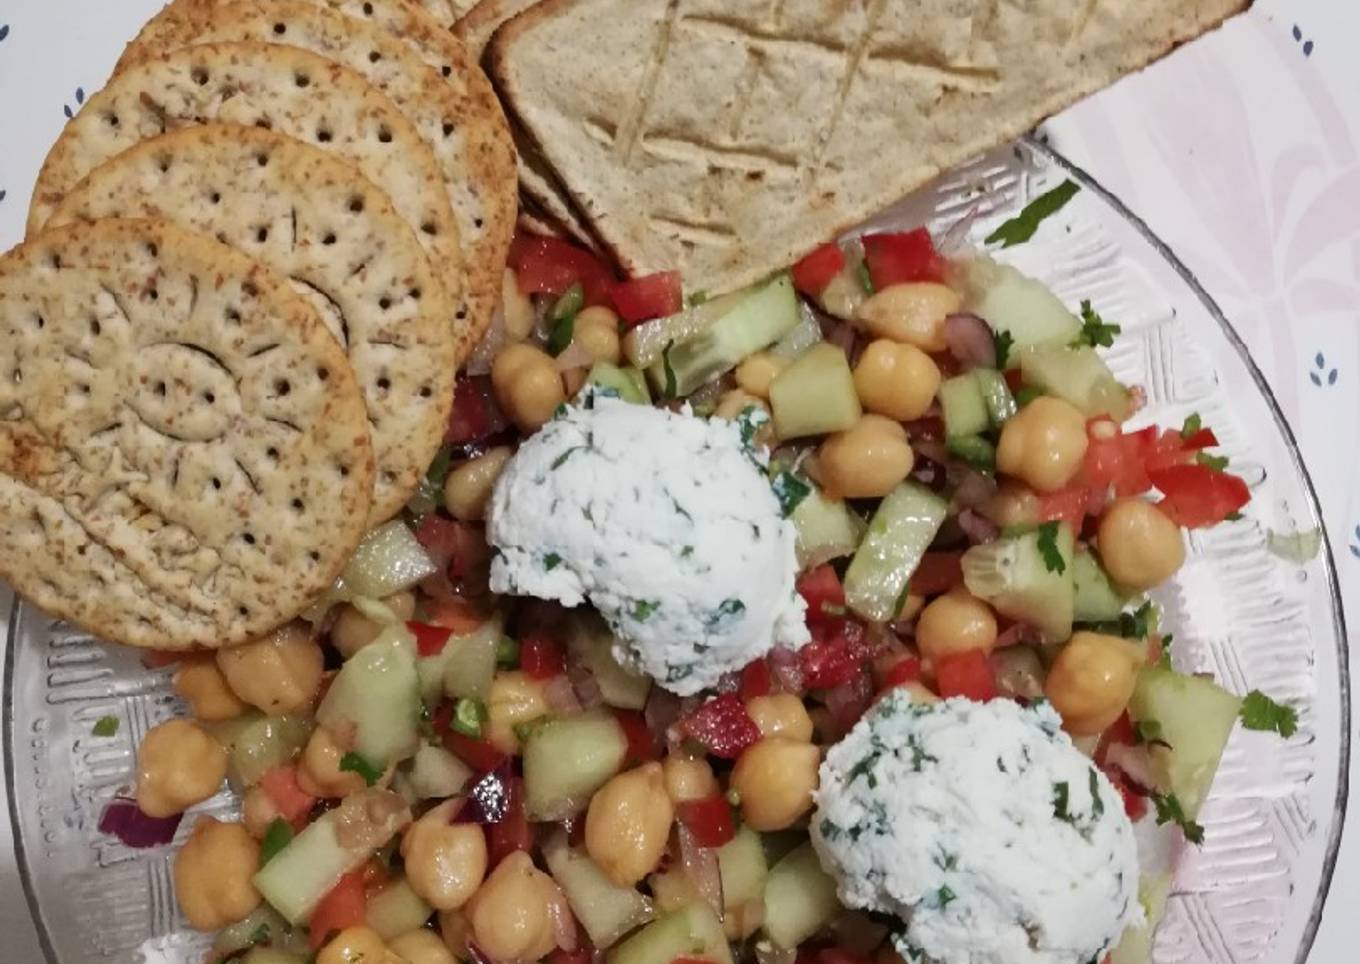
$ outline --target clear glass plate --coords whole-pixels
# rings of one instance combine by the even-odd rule
[[[1236,693],[1258,688],[1300,707],[1300,730],[1290,741],[1240,730],[1234,734],[1203,817],[1207,842],[1184,861],[1156,947],[1156,962],[1302,962],[1308,953],[1331,878],[1344,815],[1350,733],[1345,636],[1330,546],[1303,564],[1279,558],[1268,550],[1267,534],[1312,530],[1321,525],[1317,501],[1292,436],[1265,382],[1225,318],[1172,253],[1114,198],[1040,142],[1026,141],[970,164],[874,220],[873,227],[929,224],[938,236],[977,243],[996,224],[1039,193],[1070,177],[1084,190],[1030,242],[1002,255],[1047,282],[1071,305],[1084,298],[1125,332],[1107,356],[1122,381],[1144,385],[1149,403],[1137,420],[1177,425],[1194,410],[1215,428],[1236,471],[1246,476],[1255,496],[1244,520],[1192,535],[1187,565],[1159,595],[1175,635],[1174,658],[1181,669],[1210,673]],[[109,961],[199,962],[207,941],[186,928],[172,894],[172,847],[135,852],[98,833],[97,823],[105,802],[132,780],[135,747],[147,729],[180,710],[168,687],[168,671],[147,672],[135,652],[103,647],[78,631],[5,596],[0,604],[11,641],[5,666],[3,740],[18,865],[44,950],[51,964]],[[231,816],[237,804],[226,791],[194,811]],[[110,714],[122,723],[113,739],[92,737],[94,721]],[[181,840],[195,818],[191,812],[180,827]]]

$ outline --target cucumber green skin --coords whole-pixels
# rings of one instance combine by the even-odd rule
[[[895,617],[899,600],[921,558],[943,523],[947,513],[947,503],[939,496],[915,482],[905,481],[887,495],[880,504],[846,573],[844,587],[847,604],[855,613],[872,622],[886,622]]]
[[[987,439],[979,435],[959,435],[947,437],[946,446],[950,453],[960,458],[979,471],[990,473],[995,471],[996,446]]]
[[[1074,619],[1078,622],[1111,622],[1117,620],[1130,598],[1118,591],[1093,554],[1085,547],[1076,552],[1072,564],[1074,587]]]
[[[590,796],[621,769],[627,754],[627,741],[619,722],[608,712],[592,711],[549,720],[535,726],[524,741],[522,757],[527,816],[531,821],[557,821],[580,811],[588,803]]]
[[[1019,362],[1025,384],[1069,402],[1088,417],[1107,416],[1122,421],[1132,412],[1128,394],[1092,347],[1039,346],[1020,353]]]
[[[379,638],[360,649],[342,666],[316,713],[317,722],[337,729],[343,724],[353,724],[355,731],[354,751],[379,770],[413,754],[419,744],[420,682],[417,670],[414,638],[404,626],[395,624],[384,629]]]
[[[615,391],[622,400],[632,403],[646,405],[651,403],[651,398],[646,386],[646,381],[636,369],[630,368],[625,369],[604,361],[597,361],[590,370],[584,385]]]
[[[966,373],[946,379],[940,386],[939,395],[946,432],[948,437],[977,435],[991,427],[991,421],[983,394],[979,383],[972,373]]]
[[[1160,791],[1176,794],[1187,818],[1195,821],[1207,796],[1225,747],[1240,713],[1241,699],[1209,680],[1156,666],[1141,669],[1128,709],[1133,722],[1156,722],[1160,727],[1160,737],[1171,747],[1153,746],[1152,760]]]
[[[823,343],[813,346],[786,368],[770,383],[769,396],[776,434],[782,439],[830,433],[847,429],[859,421],[862,409],[845,352],[834,345]]]
[[[606,957],[607,964],[669,964],[677,958],[697,957],[723,964],[732,964],[731,952],[721,923],[707,904],[694,904],[663,915],[611,950]]]
[[[496,651],[502,635],[502,620],[498,617],[490,620],[468,635],[451,638],[442,653],[445,658],[442,681],[444,694],[453,700],[464,698],[485,700],[496,672]]]
[[[1037,532],[1029,532],[1001,538],[991,543],[973,547],[965,552],[962,562],[965,584],[971,593],[987,601],[1002,615],[1036,626],[1050,643],[1062,642],[1071,636],[1074,613],[1074,593],[1073,572],[1074,540],[1070,525],[1059,523],[1055,543],[1064,561],[1063,572],[1050,571],[1039,549]],[[979,578],[979,570],[994,571],[994,567],[980,565],[981,560],[999,558],[1005,560],[1005,576],[999,587],[993,579]]]
[[[632,929],[653,919],[654,913],[650,900],[633,887],[621,887],[611,881],[591,858],[582,851],[568,847],[565,839],[559,839],[555,845],[544,847],[544,855],[549,871],[561,888],[577,918],[597,948],[607,949]]]
[[[365,911],[365,923],[385,941],[390,941],[404,933],[422,927],[433,913],[433,908],[417,895],[405,879],[400,879],[386,886],[367,901]]]
[[[800,568],[807,568],[815,564],[852,554],[859,544],[866,527],[864,522],[842,501],[828,500],[815,485],[790,516],[797,533],[796,551]]]
[[[810,842],[797,848],[778,862],[770,871],[765,886],[765,918],[762,929],[777,946],[790,950],[794,949],[831,921],[843,909],[836,895],[836,882],[823,870]]]
[[[1013,395],[1001,372],[993,369],[979,368],[971,372],[977,382],[986,406],[991,425],[999,428],[1017,412],[1017,405]]]
[[[768,867],[760,834],[746,826],[742,826],[733,838],[718,850],[718,857],[725,909],[731,910],[763,896],[768,875]]]

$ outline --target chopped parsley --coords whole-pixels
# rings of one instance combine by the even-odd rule
[[[1056,521],[1049,521],[1039,525],[1037,529],[1038,540],[1037,545],[1047,570],[1061,575],[1066,571],[1067,565],[1057,544],[1057,537],[1060,523]]]
[[[496,647],[496,661],[498,666],[504,668],[512,668],[518,665],[520,654],[520,647],[517,641],[507,636],[502,636]]]
[[[998,370],[1006,368],[1014,341],[1013,335],[1008,331],[994,331],[993,336],[996,364]]]
[[[660,605],[659,601],[643,600],[636,600],[632,608],[631,615],[633,619],[640,622],[648,619],[658,609]]]
[[[1196,453],[1196,462],[1201,465],[1206,467],[1215,472],[1221,472],[1225,471],[1228,465],[1229,461],[1226,456],[1217,456],[1201,451]]]
[[[680,385],[675,376],[675,369],[671,367],[671,349],[675,347],[675,341],[668,341],[665,348],[661,349],[661,369],[666,377],[666,383],[661,390],[661,398],[666,399],[675,398],[680,392]]]
[[[95,722],[92,732],[95,737],[105,738],[114,736],[119,730],[120,722],[115,716],[103,716]]]
[[[552,552],[545,555],[543,562],[546,571],[551,571],[557,568],[562,562],[562,558],[558,553]]]
[[[1074,343],[1076,345],[1087,345],[1093,347],[1112,347],[1115,337],[1123,331],[1119,324],[1106,324],[1099,314],[1093,309],[1089,300],[1082,300],[1080,308],[1082,327]]]
[[[692,292],[687,298],[687,302],[690,307],[698,306],[709,300],[709,294],[706,290],[700,289]]]
[[[1182,440],[1188,440],[1202,429],[1202,419],[1198,412],[1194,412],[1185,418],[1180,433]]]
[[[555,301],[550,310],[549,319],[554,322],[559,322],[570,319],[574,319],[584,306],[584,290],[581,282],[575,283]]]
[[[374,766],[359,754],[351,751],[344,754],[341,758],[338,769],[342,772],[355,772],[363,778],[367,786],[371,787],[375,785],[382,775],[382,771]]]
[[[254,929],[249,938],[249,945],[254,946],[264,944],[269,941],[271,934],[271,929],[268,922],[263,922]],[[262,862],[264,861],[263,852],[262,854]]]
[[[1274,731],[1286,738],[1293,736],[1298,731],[1297,712],[1293,707],[1277,702],[1258,690],[1251,690],[1243,700],[1240,715],[1243,725],[1247,729],[1261,731]]]
[[[1069,801],[1070,789],[1067,781],[1053,783],[1052,803],[1055,819],[1074,824],[1075,820],[1069,809]]]
[[[875,290],[871,275],[867,266],[867,263],[862,260],[856,264],[856,275],[863,290],[866,294],[872,295]]]
[[[1158,825],[1173,823],[1180,827],[1189,842],[1198,845],[1203,843],[1204,831],[1201,825],[1187,818],[1179,800],[1174,794],[1163,794],[1153,793],[1151,798],[1156,811],[1156,821]]]
[[[555,470],[561,467],[574,454],[579,451],[587,449],[589,447],[583,445],[579,446],[574,446],[566,450],[555,459],[550,466],[550,470]]]
[[[921,772],[925,763],[939,763],[938,758],[926,752],[920,744],[919,737],[912,735],[907,738],[907,744],[912,756],[912,768],[914,772]]]
[[[267,864],[290,843],[294,836],[293,831],[288,822],[281,817],[276,817],[268,826],[260,847],[260,859],[261,865]]]
[[[1097,772],[1093,766],[1089,772],[1089,790],[1092,801],[1092,805],[1091,810],[1092,820],[1098,820],[1104,813],[1105,805],[1100,793],[1100,786]]]
[[[772,489],[780,505],[782,515],[786,518],[790,517],[798,507],[811,493],[811,486],[789,470],[783,470],[774,477],[771,482]]]
[[[482,737],[483,725],[488,720],[488,712],[486,706],[478,699],[467,697],[463,697],[456,702],[450,724],[453,730],[465,736],[476,739]]]
[[[935,896],[937,905],[939,909],[943,910],[952,902],[957,899],[956,894],[946,885],[942,885],[937,891]]]
[[[571,343],[574,336],[575,315],[569,315],[554,324],[550,332],[545,346],[548,353],[555,357],[561,354]]]
[[[1031,239],[1042,222],[1065,206],[1080,190],[1079,186],[1070,179],[1042,194],[1025,206],[1019,214],[1003,223],[984,240],[989,244],[999,242],[1005,248],[1023,243]]]
[[[708,628],[713,629],[720,625],[725,621],[739,615],[744,612],[746,608],[744,602],[737,598],[729,598],[724,601],[707,621]]]
[[[749,453],[756,447],[755,437],[760,428],[769,423],[770,417],[763,409],[756,405],[749,405],[738,414],[736,421],[743,447]]]

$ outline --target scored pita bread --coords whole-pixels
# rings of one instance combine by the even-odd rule
[[[451,310],[419,241],[385,195],[352,167],[324,151],[271,131],[225,125],[200,125],[141,142],[97,168],[65,197],[48,224],[116,218],[160,218],[229,244],[286,276],[317,308],[323,321],[347,352],[366,400],[377,470],[369,525],[376,525],[395,515],[414,493],[441,444],[453,398],[456,341],[448,323]]]
[[[112,220],[53,228],[0,257],[0,575],[44,610],[117,642],[161,649],[214,648],[252,640],[297,615],[330,587],[358,545],[369,512],[373,466],[363,399],[343,351],[285,279],[232,248],[161,222]]]
[[[956,165],[1024,133],[1039,120],[1220,23],[1246,5],[1247,0],[1153,0],[1115,4],[1073,3],[1062,0],[923,0],[917,3],[835,3],[807,0],[545,0],[500,28],[488,52],[489,67],[506,104],[559,177],[594,233],[631,274],[680,269],[689,284],[717,293],[755,282]]]
[[[468,135],[488,127],[482,103],[475,97],[461,96],[410,47],[369,21],[352,18],[328,6],[302,0],[234,2],[227,0],[197,0],[172,6],[160,16],[172,19],[176,30],[162,24],[143,40],[135,40],[123,55],[124,64],[163,54],[171,49],[192,44],[249,41],[282,44],[309,50],[354,70],[387,95],[421,134],[438,160],[458,225],[466,277],[463,300],[457,305],[457,318],[466,322],[461,331],[459,360],[469,354],[488,326],[495,306],[515,207],[514,171],[505,166],[501,151],[487,148],[484,137]]]

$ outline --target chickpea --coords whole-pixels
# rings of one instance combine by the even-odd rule
[[[823,486],[837,498],[864,498],[885,496],[908,476],[914,463],[914,456],[905,431],[899,423],[880,415],[864,414],[852,428],[829,436],[818,449],[818,469]]]
[[[1139,644],[1117,637],[1085,631],[1076,632],[1059,653],[1045,682],[1044,692],[1063,719],[1065,728],[1075,736],[1091,736],[1101,732],[1114,723],[1125,709],[1134,691],[1138,668],[1145,655]]]
[[[435,807],[406,829],[401,845],[407,881],[415,892],[437,910],[453,910],[465,905],[481,884],[487,870],[488,854],[484,830],[476,824],[451,824],[450,819],[463,802],[452,799]]]
[[[1066,486],[1080,469],[1088,445],[1085,418],[1076,407],[1065,401],[1049,396],[1040,396],[1024,407],[1003,425],[997,452],[997,466],[999,470],[1022,480],[1040,492],[1053,492]]]
[[[502,289],[502,310],[507,334],[512,341],[522,341],[527,339],[534,330],[535,322],[534,308],[531,299],[521,289],[514,271],[507,267],[503,272]]]
[[[768,400],[770,383],[788,364],[787,360],[766,352],[759,352],[745,359],[736,369],[735,378],[739,388],[751,395]]]
[[[913,345],[927,352],[942,352],[948,347],[944,334],[944,322],[947,316],[958,311],[962,303],[961,297],[947,286],[935,283],[922,282],[891,285],[877,292],[861,305],[855,315],[855,321],[875,337]]]
[[[604,306],[592,306],[584,309],[577,314],[573,328],[573,343],[582,347],[593,360],[618,364],[621,358],[621,343],[619,331],[619,318],[615,312]]]
[[[228,753],[212,736],[195,724],[186,720],[174,719],[158,725],[145,735],[137,755],[136,801],[140,809],[150,817],[167,817],[179,813],[213,796],[222,784],[228,765]]]
[[[791,693],[781,693],[752,698],[746,705],[747,711],[764,737],[779,736],[802,742],[812,741],[813,723],[801,698]]]
[[[933,660],[969,650],[991,651],[995,644],[998,633],[997,621],[989,605],[971,595],[966,589],[959,587],[929,602],[921,613],[916,626],[916,643],[923,656]]]
[[[647,883],[652,893],[653,901],[658,912],[667,913],[697,903],[703,902],[704,898],[690,878],[677,868],[663,873],[655,873],[648,878]]]
[[[299,787],[309,795],[322,798],[340,798],[363,790],[367,785],[363,777],[354,771],[340,771],[340,763],[346,750],[327,727],[318,725],[311,735],[299,761],[297,780]],[[385,786],[392,776],[393,768],[389,767],[380,779],[378,785]]]
[[[922,417],[932,404],[940,386],[941,374],[937,365],[925,352],[913,345],[900,343],[887,339],[877,339],[867,346],[855,367],[853,375],[856,391],[864,408],[868,411],[900,421],[910,421]]]
[[[466,908],[472,938],[485,955],[496,961],[532,961],[544,957],[556,947],[553,904],[561,900],[561,893],[551,878],[535,868],[531,857],[523,851],[517,851],[502,859]]]
[[[506,464],[514,453],[512,447],[503,446],[493,448],[453,469],[446,478],[443,490],[444,506],[454,518],[464,521],[479,521],[485,518],[486,510],[495,485]]]
[[[754,829],[764,832],[789,828],[812,807],[813,793],[817,787],[821,751],[814,745],[780,736],[762,738],[742,752],[731,774],[729,784],[739,795],[743,820]]]
[[[501,407],[521,431],[528,433],[535,431],[551,419],[559,406],[565,403],[566,396],[562,382],[552,358],[536,347],[521,343],[508,346],[497,355],[493,363],[491,376],[494,393]]]
[[[275,804],[263,787],[257,784],[248,788],[242,798],[242,824],[250,835],[257,840],[263,840],[272,822],[281,815]]]
[[[1140,591],[1153,588],[1172,576],[1185,561],[1185,550],[1180,530],[1164,513],[1148,502],[1135,498],[1124,498],[1114,501],[1101,518],[1097,535],[1100,558],[1112,579],[1121,586]]]
[[[712,769],[706,759],[677,750],[669,752],[662,765],[666,790],[671,800],[676,804],[684,802],[710,798],[719,794],[720,788]]]
[[[588,853],[610,879],[620,886],[631,886],[641,879],[657,865],[665,851],[674,814],[672,802],[667,792],[661,764],[653,762],[614,776],[593,796],[588,808],[585,829],[585,844]]]
[[[999,486],[997,490],[982,507],[982,514],[1002,529],[1015,526],[1032,526],[1039,522],[1039,500],[1037,495],[1027,487],[1012,480],[1004,480]]]
[[[202,931],[214,931],[245,918],[260,904],[262,898],[251,881],[259,867],[259,847],[239,823],[222,823],[211,817],[204,816],[199,818],[184,845],[175,857],[173,875],[176,895],[182,911],[192,927]]]
[[[370,619],[352,605],[343,604],[330,631],[330,642],[346,660],[377,638],[384,628],[382,624]],[[401,622],[409,621],[414,617],[415,597],[411,592],[402,591],[385,597],[382,601]]]
[[[713,416],[727,420],[736,420],[747,408],[754,407],[763,410],[766,414],[770,414],[770,407],[765,400],[740,389],[733,389],[721,395]]]
[[[419,928],[401,935],[389,943],[388,949],[407,964],[454,964],[455,956],[446,946],[438,934],[428,928]]]
[[[270,635],[254,642],[217,651],[217,663],[234,693],[241,699],[272,715],[291,713],[309,707],[317,695],[323,672],[323,652],[305,624],[296,621],[280,628]]]
[[[367,926],[360,925],[347,928],[339,933],[326,944],[317,955],[315,964],[387,964],[391,959],[388,949],[378,934]]]
[[[238,717],[248,708],[232,691],[223,675],[216,665],[215,657],[208,655],[183,661],[173,677],[173,690],[189,705],[190,713],[195,719],[205,722],[218,722]]]
[[[521,671],[502,671],[495,675],[487,696],[487,721],[483,736],[497,749],[506,754],[519,754],[520,742],[514,730],[517,725],[529,722],[548,714],[549,708],[546,698],[546,681],[536,680]]]

